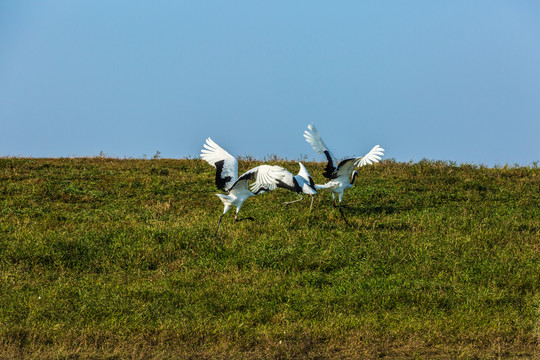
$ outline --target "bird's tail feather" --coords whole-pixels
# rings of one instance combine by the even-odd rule
[[[216,194],[224,204],[226,206],[230,206],[232,202],[230,196],[222,194]]]

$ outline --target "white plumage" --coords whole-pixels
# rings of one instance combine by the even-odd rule
[[[202,159],[203,159],[216,168],[219,172],[216,177],[216,182],[218,177],[224,180],[219,185],[216,183],[219,189],[230,189],[238,177],[238,160],[214,142],[211,138],[207,138],[200,155]]]
[[[372,148],[365,156],[346,159],[338,163],[336,158],[332,154],[324,142],[314,125],[310,124],[304,134],[304,136],[315,152],[324,154],[327,159],[327,165],[323,175],[330,181],[322,185],[316,184],[315,189],[328,189],[332,191],[333,203],[335,207],[335,196],[338,196],[340,211],[344,191],[352,187],[357,175],[355,168],[379,162],[384,154],[384,149],[377,145]]]
[[[298,175],[294,175],[287,170],[282,168],[283,178],[277,182],[277,187],[287,189],[301,195],[298,200],[284,203],[289,204],[302,200],[303,198],[301,194],[306,194],[310,195],[312,199],[311,201],[310,210],[313,204],[313,195],[317,194],[314,182],[305,166],[300,162],[298,163],[300,167]]]
[[[254,220],[250,217],[242,219],[238,219],[238,214],[244,202],[249,198],[269,190],[277,189],[278,184],[285,176],[283,170],[287,171],[279,166],[261,165],[247,171],[242,176],[238,177],[238,160],[218,145],[211,138],[207,138],[200,155],[200,157],[216,168],[216,174],[215,183],[218,188],[227,192],[229,194],[215,194],[220,198],[224,205],[224,210],[219,220],[216,231],[216,235],[224,215],[229,211],[232,206],[236,207],[235,221],[247,219]],[[254,181],[249,189],[248,186],[250,181]]]

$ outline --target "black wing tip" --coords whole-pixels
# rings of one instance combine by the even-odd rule
[[[327,159],[327,164],[323,176],[328,179],[332,179],[335,178],[334,171],[335,173],[336,168],[333,163],[333,160],[329,151],[325,149],[324,154]]]
[[[309,178],[309,184],[312,189],[315,189],[315,183],[312,177],[310,175]]]
[[[340,162],[339,162],[338,166],[334,169],[333,173],[330,175],[329,179],[334,179],[338,177],[337,173],[338,173],[341,167],[347,163],[355,160],[355,158],[348,158],[350,159],[345,159]]]
[[[243,180],[254,180],[256,176],[256,173],[253,171],[248,171],[238,178],[238,181]]]
[[[302,191],[298,183],[294,177],[293,178],[293,184],[291,185],[280,180],[277,181],[277,187],[285,189],[292,191],[296,193],[300,193]]]
[[[232,177],[228,176],[226,177],[222,177],[222,172],[225,160],[220,160],[215,163],[216,170],[216,174],[215,183],[217,188],[221,190],[227,190],[225,186],[228,182],[232,180]]]

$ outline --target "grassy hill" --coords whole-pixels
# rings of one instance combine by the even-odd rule
[[[348,227],[331,204],[331,194],[320,192],[310,213],[308,199],[285,207],[282,203],[296,198],[296,194],[280,190],[248,199],[240,213],[257,220],[233,223],[233,212],[224,217],[218,238],[212,235],[223,208],[215,194],[214,169],[201,160],[123,160],[103,158],[43,159],[0,158],[0,358],[109,359],[183,358],[310,359],[337,358],[533,358],[538,355],[540,324],[540,169],[536,167],[490,168],[425,161],[413,164],[387,162],[361,168],[355,186],[344,195],[345,214],[352,227]],[[322,182],[323,163],[305,163],[317,182]],[[296,173],[299,166],[293,162],[272,161]],[[240,161],[241,172],[258,164],[254,161]]]

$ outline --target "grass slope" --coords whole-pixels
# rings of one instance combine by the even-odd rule
[[[283,359],[354,358],[485,358],[508,357],[532,358],[538,355],[540,288],[540,171],[537,167],[491,168],[423,161],[412,165],[389,161],[360,169],[356,185],[344,195],[345,213],[352,227],[347,227],[331,203],[330,193],[320,193],[310,214],[309,199],[284,207],[281,203],[297,196],[282,189],[247,200],[240,213],[257,219],[233,224],[232,213],[225,216],[218,238],[212,236],[223,206],[215,194],[213,168],[200,160],[36,159],[0,158],[0,357],[72,359],[83,358],[209,358]],[[305,164],[318,182],[322,182],[323,163]],[[297,163],[273,161],[297,173]],[[241,172],[258,164],[254,161],[241,161]]]

